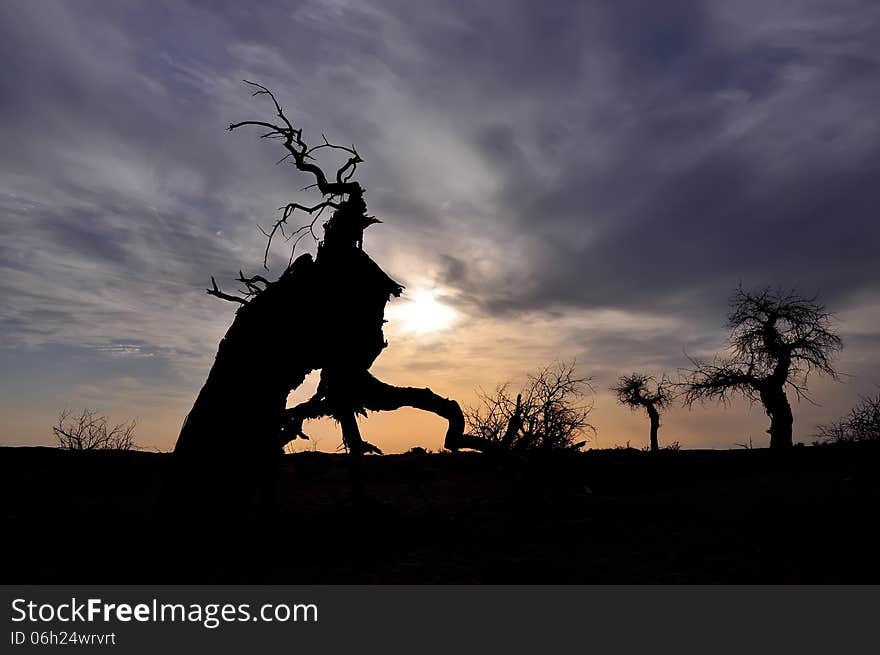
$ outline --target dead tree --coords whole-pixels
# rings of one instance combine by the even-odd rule
[[[796,293],[768,288],[749,292],[739,286],[731,299],[727,326],[730,331],[726,356],[718,357],[711,363],[693,359],[694,368],[686,373],[682,384],[684,403],[689,406],[696,402],[710,400],[726,403],[734,394],[762,404],[771,422],[768,430],[771,448],[787,448],[792,446],[793,414],[786,390],[792,390],[797,398],[809,399],[807,386],[810,374],[827,375],[836,380],[838,375],[832,363],[835,355],[843,345],[833,328],[833,317],[815,297],[809,298]]]
[[[659,381],[646,373],[635,373],[619,377],[618,384],[610,389],[615,393],[619,403],[628,407],[633,410],[644,408],[648,415],[650,422],[650,447],[652,452],[659,452],[658,432],[660,424],[660,410],[668,406],[672,400],[669,382],[664,374]]]
[[[240,306],[220,346],[207,379],[183,425],[174,452],[181,458],[227,457],[238,463],[275,457],[291,439],[304,438],[303,421],[328,415],[340,422],[345,446],[353,455],[379,450],[361,438],[355,416],[368,410],[385,411],[411,406],[440,415],[448,421],[445,445],[451,449],[482,446],[482,442],[464,435],[464,417],[457,402],[437,395],[429,389],[397,387],[378,381],[368,370],[387,344],[383,336],[384,308],[392,296],[399,296],[403,287],[386,274],[363,250],[364,229],[381,221],[368,214],[362,186],[352,179],[362,159],[354,146],[335,145],[324,138],[316,145],[308,146],[301,131],[287,117],[273,94],[262,85],[245,82],[270,100],[276,117],[271,121],[252,120],[230,124],[229,131],[253,126],[262,129],[261,138],[278,140],[287,153],[279,162],[288,162],[314,180],[306,189],[315,189],[321,198],[310,205],[292,202],[281,208],[279,217],[268,231],[263,263],[266,269],[273,241],[279,236],[293,243],[289,265],[277,280],[238,273],[242,289],[237,295],[222,291],[213,279],[207,293]],[[286,410],[287,394],[301,384],[307,374],[316,369],[322,370],[317,391],[311,400]],[[342,152],[346,159],[331,177],[317,162],[317,153]],[[294,260],[295,245],[308,236],[318,243],[316,257],[305,253]],[[308,215],[308,223],[290,230],[290,218],[301,213]],[[330,211],[329,220],[317,227],[323,212]]]

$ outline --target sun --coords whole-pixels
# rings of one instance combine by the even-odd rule
[[[389,318],[405,332],[420,334],[442,331],[449,328],[455,321],[457,313],[453,308],[438,301],[438,292],[433,289],[424,289],[415,291],[401,303],[392,305],[389,309]]]

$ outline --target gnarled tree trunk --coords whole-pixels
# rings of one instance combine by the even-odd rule
[[[653,404],[650,403],[645,406],[650,420],[650,448],[652,452],[659,452],[658,432],[660,423],[659,412]]]
[[[310,256],[303,256],[277,281],[237,311],[233,323],[222,340],[209,375],[183,425],[174,452],[179,460],[258,462],[278,454],[278,436],[289,392],[300,385],[307,374],[320,365],[315,350],[297,345],[309,343],[314,334],[308,317],[314,305],[315,265]]]
[[[767,432],[770,434],[770,447],[776,449],[790,448],[793,444],[793,413],[784,388],[779,386],[774,386],[761,390],[760,396],[766,412],[771,420],[771,425]]]

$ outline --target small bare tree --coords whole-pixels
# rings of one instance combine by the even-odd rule
[[[731,299],[727,325],[730,331],[727,356],[718,357],[711,363],[693,359],[694,369],[686,372],[683,384],[685,405],[710,400],[726,403],[732,395],[740,395],[754,402],[761,402],[771,421],[769,431],[771,448],[786,448],[792,445],[793,416],[786,390],[793,390],[797,398],[807,398],[808,376],[813,372],[839,379],[832,363],[834,355],[843,347],[841,341],[833,329],[833,317],[815,297],[809,298],[796,293],[768,288],[749,292],[739,287]]]
[[[586,397],[592,393],[590,378],[578,377],[575,372],[575,361],[553,363],[528,376],[527,383],[515,397],[507,384],[499,385],[492,394],[480,390],[478,394],[479,404],[464,409],[465,418],[470,434],[507,449],[520,450],[577,450],[586,444],[587,436],[595,433],[595,428],[587,421],[594,404]]]
[[[134,436],[134,431],[138,422],[133,419],[127,422],[111,426],[106,416],[100,414],[96,411],[87,408],[76,414],[66,407],[60,412],[57,424],[51,428],[61,449],[77,451],[94,450],[121,450],[125,451],[137,449]]]
[[[618,384],[610,389],[615,393],[619,403],[632,409],[645,408],[650,421],[650,447],[652,452],[659,452],[658,433],[660,422],[660,410],[668,406],[671,402],[670,384],[665,374],[661,376],[659,381],[653,376],[643,373],[634,373],[618,378]]]
[[[819,441],[829,443],[833,442],[846,443],[869,441],[880,441],[880,392],[871,397],[863,397],[860,403],[853,408],[847,415],[836,421],[818,427],[816,435]]]

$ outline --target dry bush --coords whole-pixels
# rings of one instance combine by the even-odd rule
[[[816,435],[819,442],[828,443],[848,443],[870,441],[880,441],[880,392],[872,397],[866,397],[844,417],[836,421],[818,427]]]
[[[507,384],[499,385],[492,394],[481,390],[478,393],[479,405],[466,407],[464,412],[469,434],[483,438],[504,448],[515,450],[568,450],[581,448],[596,430],[587,420],[593,407],[592,400],[587,397],[593,393],[589,378],[578,377],[575,373],[575,362],[555,362],[529,376],[524,387],[514,396]]]
[[[56,425],[51,428],[61,449],[77,451],[96,450],[120,450],[125,451],[137,449],[134,436],[134,432],[137,422],[133,419],[127,422],[111,426],[106,416],[100,414],[94,410],[86,408],[77,413],[65,407],[60,414]]]

